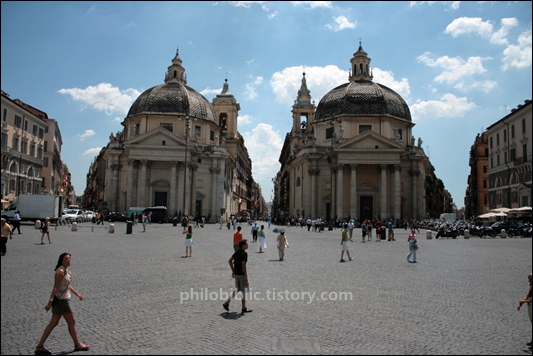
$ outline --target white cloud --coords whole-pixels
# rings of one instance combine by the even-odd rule
[[[142,93],[139,91],[131,88],[122,91],[108,83],[101,83],[95,86],[89,86],[84,89],[77,88],[61,89],[58,92],[62,94],[70,95],[75,101],[79,101],[97,110],[104,111],[109,115],[116,113],[126,115],[133,102]]]
[[[266,184],[261,184],[261,181],[268,183],[277,173],[280,166],[278,161],[283,145],[283,140],[279,132],[274,131],[273,126],[265,123],[260,123],[250,132],[242,133],[249,154],[252,161],[252,168],[254,179],[265,188]]]
[[[276,97],[276,101],[280,103],[292,106],[297,96],[298,90],[301,88],[302,74],[305,71],[306,75],[307,88],[311,91],[312,100],[319,101],[322,96],[341,83],[348,82],[348,72],[344,71],[333,65],[329,65],[324,67],[304,67],[302,66],[288,67],[279,72],[273,73],[270,83],[273,91]]]
[[[255,78],[253,82],[246,84],[245,85],[245,94],[248,98],[249,99],[254,100],[257,96],[257,87],[262,84],[263,80],[264,79],[260,76],[259,76]]]
[[[478,90],[487,93],[489,92],[497,86],[497,82],[496,82],[491,79],[487,79],[489,80],[479,81],[463,81],[455,85],[454,88],[455,88],[464,92],[467,92],[471,90]]]
[[[332,2],[330,1],[291,1],[291,2],[294,6],[298,6],[300,5],[305,7],[309,5],[309,9],[313,9],[322,7],[327,8],[332,8]]]
[[[465,91],[467,90],[476,89],[481,90],[486,92],[491,90],[496,83],[489,80],[482,82],[477,82],[472,79],[473,75],[478,75],[486,72],[487,70],[483,67],[482,62],[486,60],[490,60],[493,58],[469,57],[467,61],[460,57],[453,57],[443,56],[435,59],[432,53],[426,52],[418,57],[417,60],[431,67],[438,67],[444,69],[438,76],[434,78],[434,81],[442,83],[443,82],[450,84],[456,84],[455,87]]]
[[[245,114],[243,115],[239,115],[238,118],[238,124],[246,125],[252,123],[253,119],[253,117],[249,115]]]
[[[98,155],[102,149],[102,147],[98,147],[96,148],[92,148],[85,151],[82,155],[93,156],[98,156]]]
[[[446,27],[445,33],[452,35],[455,38],[461,35],[469,34],[473,33],[485,38],[489,39],[492,44],[504,45],[508,44],[507,36],[509,32],[513,27],[517,26],[519,22],[516,18],[503,18],[500,22],[501,26],[499,30],[494,32],[494,25],[489,21],[484,21],[480,18],[461,17],[454,20]]]
[[[490,38],[492,34],[493,26],[489,21],[484,21],[480,18],[475,18],[461,17],[452,21],[446,28],[445,33],[450,34],[455,38],[461,35],[466,34],[474,33],[486,38]]]
[[[393,72],[389,71],[385,71],[378,68],[373,68],[372,71],[373,77],[373,81],[381,84],[390,88],[395,91],[406,100],[410,97],[410,86],[407,78],[403,78],[399,81],[395,80]]]
[[[351,28],[355,28],[357,25],[357,21],[351,23],[346,17],[341,15],[335,18],[334,16],[335,25],[327,24],[325,27],[329,29],[333,30],[336,32],[346,29]]]
[[[299,90],[301,86],[302,74],[305,70],[307,87],[311,92],[311,96],[317,105],[321,98],[330,91],[341,83],[348,83],[349,72],[341,69],[333,65],[329,65],[324,67],[312,66],[314,67],[306,67],[300,66],[288,67],[279,72],[273,73],[270,83],[277,102],[292,106]],[[378,68],[372,68],[374,78],[374,82],[382,84],[394,90],[403,97],[408,97],[410,94],[410,88],[408,80],[403,77],[400,82],[395,80],[392,72],[382,70]]]
[[[84,141],[84,140],[93,136],[96,134],[94,130],[88,129],[90,130],[86,130],[83,134],[77,134],[78,137],[80,137],[80,141]]]
[[[207,88],[199,92],[200,94],[209,99],[209,96],[216,97],[216,95],[221,93],[222,91],[222,89],[210,89],[208,86]]]
[[[454,95],[449,93],[444,95],[438,100],[420,101],[410,106],[411,113],[414,121],[418,121],[426,119],[449,118],[458,118],[463,117],[466,112],[477,107],[473,102],[469,102],[467,97],[457,97]]]
[[[455,10],[457,10],[459,8],[460,4],[461,1],[411,1],[410,4],[411,7],[417,5],[421,5],[426,3],[429,5],[438,4],[449,5],[450,9]]]
[[[503,45],[508,44],[508,41],[506,37],[508,34],[510,29],[518,25],[518,20],[515,18],[505,18],[501,20],[501,26],[500,30],[497,31],[492,34],[490,41],[491,43]]]
[[[278,12],[276,11],[270,11],[270,6],[269,8],[270,1],[228,1],[228,3],[236,7],[239,7],[250,8],[255,4],[260,5],[263,10],[263,11],[267,12],[268,19],[272,19],[277,16]]]
[[[512,68],[521,69],[528,67],[532,65],[532,32],[533,31],[529,30],[522,33],[518,38],[518,45],[509,45],[503,52],[504,56],[502,60],[503,64],[502,68],[504,71]]]

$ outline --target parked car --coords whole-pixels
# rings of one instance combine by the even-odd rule
[[[497,234],[500,234],[502,229],[505,229],[506,232],[511,235],[519,235],[523,234],[522,230],[523,228],[523,224],[519,221],[507,220],[505,221],[500,221],[496,222],[491,225],[492,230]]]
[[[110,215],[105,216],[105,220],[109,221],[110,222],[121,221],[126,222],[124,221],[130,220],[129,217],[121,213],[115,212],[113,213],[108,214]]]
[[[78,209],[67,209],[63,212],[62,219],[63,220],[67,220],[76,221],[77,218],[81,218],[82,211]]]
[[[85,215],[87,219],[91,219],[92,221],[92,219],[95,215],[93,211],[85,211]]]

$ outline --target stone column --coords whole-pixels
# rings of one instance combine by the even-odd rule
[[[417,178],[419,174],[418,168],[414,168],[411,172],[411,216],[407,219],[413,219],[417,218],[417,209],[418,211],[417,202]]]
[[[336,209],[336,189],[335,185],[336,179],[337,167],[331,167],[331,177],[330,186],[331,196],[331,218],[334,219],[337,214]],[[330,217],[327,217],[328,220]]]
[[[191,174],[192,178],[191,187],[190,199],[189,212],[194,215],[196,213],[195,209],[196,205],[196,201],[197,181],[197,172],[198,166],[196,165],[191,165]]]
[[[210,205],[211,205],[209,210],[212,218],[216,221],[218,220],[219,213],[217,212],[217,208],[219,204],[217,202],[217,188],[218,176],[221,170],[218,164],[218,159],[214,157],[212,167],[210,168],[211,176],[211,200]]]
[[[185,182],[184,180],[185,188],[184,187],[185,192],[184,197],[183,196],[185,206],[184,211],[183,213],[187,215],[190,214],[190,185],[189,170],[189,166],[185,161],[185,168],[184,166],[185,174]]]
[[[402,218],[400,217],[401,201],[401,187],[400,178],[401,166],[399,165],[394,165],[393,170],[394,168],[394,210],[393,215],[394,213],[394,218],[397,219]]]
[[[383,221],[388,217],[387,214],[387,194],[388,196],[387,187],[387,164],[381,164],[381,180],[380,193],[381,201],[380,205],[381,205],[380,211],[381,221]]]
[[[128,211],[131,206],[135,206],[133,204],[133,187],[134,171],[134,167],[135,161],[133,160],[128,160],[128,183],[126,199],[126,209],[128,209]]]
[[[177,211],[176,206],[177,201],[176,197],[177,181],[177,170],[176,170],[178,162],[172,160],[171,165],[170,190],[169,205],[169,212],[168,210],[169,215],[172,215]]]
[[[139,182],[139,201],[142,207],[146,207],[146,198],[147,166],[148,162],[147,160],[143,160],[139,163],[141,163],[141,176]]]
[[[184,172],[184,166],[183,162],[178,162],[177,167],[177,178],[178,176],[177,185],[177,190],[176,194],[177,208],[178,212],[182,212],[183,214],[184,202],[184,183],[185,179]]]
[[[118,163],[112,163],[110,169],[111,167],[111,176],[110,193],[107,198],[108,200],[108,209],[111,211],[117,211],[118,203],[118,196],[120,193],[118,187],[118,179],[119,167],[120,167]]]
[[[351,172],[350,187],[350,215],[354,220],[355,222],[357,215],[357,200],[356,179],[356,172],[357,164],[351,164],[350,167]]]
[[[337,170],[337,178],[336,193],[337,215],[341,220],[344,215],[343,212],[343,169],[343,165],[338,165]]]
[[[316,219],[317,215],[317,177],[320,171],[316,168],[311,168],[307,171],[311,177],[311,217],[312,219]]]

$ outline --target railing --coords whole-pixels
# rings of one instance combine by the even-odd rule
[[[525,157],[521,157],[514,160],[514,164],[515,166],[528,162],[527,156],[523,156]]]

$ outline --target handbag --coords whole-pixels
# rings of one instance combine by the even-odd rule
[[[415,250],[418,250],[419,246],[418,248],[418,244],[416,241],[413,246],[414,251]]]

